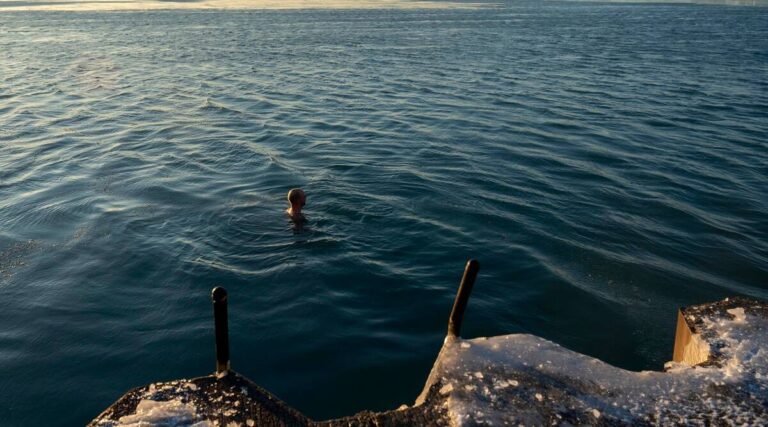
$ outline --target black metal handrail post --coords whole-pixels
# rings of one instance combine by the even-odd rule
[[[449,319],[448,330],[448,336],[455,337],[459,337],[461,329],[463,318],[472,289],[479,271],[479,262],[471,258],[467,263],[461,281]]]
[[[230,370],[230,360],[228,330],[228,319],[227,302],[228,296],[226,290],[222,287],[215,287],[212,291],[212,295],[214,314],[215,330],[216,352],[216,373],[219,374]]]

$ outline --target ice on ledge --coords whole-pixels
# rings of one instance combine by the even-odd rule
[[[423,403],[430,388],[436,383],[452,425],[593,425],[597,424],[668,425],[701,425],[720,420],[728,420],[738,425],[767,425],[768,419],[768,321],[765,317],[747,314],[742,307],[727,310],[728,315],[698,316],[698,331],[714,350],[709,362],[695,367],[671,362],[666,365],[667,372],[646,371],[638,372],[627,371],[570,350],[536,336],[520,334],[466,340],[448,337],[433,369],[424,392],[417,403]]]
[[[118,427],[179,427],[183,426],[196,427],[213,427],[213,424],[206,420],[201,420],[197,413],[196,407],[192,404],[183,402],[179,399],[175,399],[164,401],[153,400],[149,395],[148,398],[140,400],[133,414],[120,417],[117,422],[104,423],[103,426]]]

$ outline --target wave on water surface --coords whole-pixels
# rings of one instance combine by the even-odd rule
[[[767,299],[768,255],[768,93],[765,80],[768,9],[681,5],[626,5],[561,2],[505,2],[492,7],[427,8],[415,1],[412,9],[102,13],[0,13],[0,372],[0,419],[10,425],[83,425],[127,389],[146,383],[206,374],[212,369],[209,289],[220,284],[230,292],[233,366],[316,420],[368,410],[386,410],[414,399],[444,337],[446,317],[466,258],[478,258],[483,266],[463,325],[466,338],[528,332],[626,369],[658,369],[669,359],[677,307],[739,294]],[[288,188],[306,189],[308,226],[299,232],[284,214]]]

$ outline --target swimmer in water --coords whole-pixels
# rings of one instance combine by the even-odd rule
[[[295,222],[304,222],[306,219],[302,213],[302,209],[306,202],[306,196],[303,190],[298,188],[294,188],[289,191],[287,197],[288,202],[290,203],[290,207],[286,211],[289,217]]]

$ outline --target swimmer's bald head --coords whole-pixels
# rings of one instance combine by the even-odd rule
[[[306,196],[303,190],[299,188],[294,188],[289,191],[287,195],[287,199],[291,205],[286,212],[292,217],[296,217],[302,215],[301,210],[306,202]]]
[[[287,199],[292,206],[304,206],[306,200],[306,196],[303,190],[299,188],[294,188],[289,191],[287,195]]]

